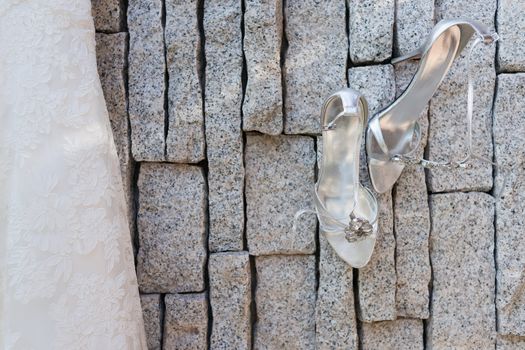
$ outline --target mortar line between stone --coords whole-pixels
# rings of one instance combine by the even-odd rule
[[[483,191],[474,189],[470,190],[465,190],[457,189],[459,190],[446,191],[434,192],[428,191],[427,193],[429,196],[432,195],[451,194],[458,193],[466,193],[464,194],[473,193],[483,193],[487,194],[492,195],[493,191],[493,188],[489,189],[491,190]]]
[[[257,320],[257,316],[256,293],[257,284],[256,271],[256,261],[255,256],[249,255],[250,268],[251,278],[251,289],[250,320],[251,327],[250,332],[251,330],[250,348],[254,350],[255,338],[255,327]]]
[[[320,256],[321,252],[320,239],[320,229],[318,220],[316,220],[315,237],[314,236],[315,246],[315,280],[316,284],[315,286],[316,306],[314,307],[315,311],[314,316],[317,311],[317,301],[319,297],[320,279]],[[318,170],[318,158],[317,156],[318,152],[317,137],[313,137],[314,149],[315,156],[314,173],[314,180],[317,184]],[[317,319],[315,319],[314,326],[314,336],[317,344],[317,326]]]
[[[429,219],[429,230],[428,234],[427,247],[430,270],[430,278],[428,288],[428,303],[427,307],[429,311],[429,316],[427,319],[423,319],[423,348],[428,350],[428,333],[429,321],[432,316],[431,307],[432,303],[433,285],[434,275],[431,254],[431,236],[433,224],[433,219],[431,214],[432,210],[431,205],[431,197],[432,193],[427,192],[428,215]],[[431,119],[430,106],[432,101],[431,99],[428,104],[427,115],[428,124],[426,145],[425,145],[423,153],[428,156],[429,141],[430,119]],[[424,168],[425,184],[428,190],[428,171]]]
[[[208,196],[209,192],[208,181],[208,172],[209,174],[207,163],[202,165],[202,170],[204,179],[206,198],[206,203],[205,230],[206,238],[204,242],[205,244],[206,256],[203,269],[204,287],[206,294],[208,314],[207,335],[207,349],[211,349],[211,337],[213,329],[213,315],[211,303],[211,285],[209,271],[209,262],[211,253],[209,247],[209,205]]]
[[[392,41],[391,56],[392,58],[397,56],[401,56],[396,52],[397,42],[397,31],[396,26],[398,13],[397,15],[397,8],[398,0],[394,0],[394,10],[392,26]]]
[[[163,350],[164,348],[164,332],[165,316],[166,312],[165,299],[165,295],[167,294],[160,294],[159,302],[159,306],[160,310],[159,315],[160,321],[159,319],[160,325],[160,349]]]
[[[396,320],[398,317],[398,306],[397,302],[398,286],[398,279],[397,256],[397,245],[396,222],[396,210],[397,188],[397,182],[390,191],[391,200],[392,220],[392,233],[394,240],[394,260],[393,258],[395,277],[394,300],[394,307],[396,314]],[[392,42],[391,57],[394,57],[394,53],[396,41],[396,29],[395,25],[397,18],[397,0],[394,3],[394,20],[392,24],[393,27],[392,32]],[[397,85],[397,76],[394,71],[393,77],[395,90]],[[397,91],[395,91],[394,98],[394,102],[397,98]]]
[[[211,253],[209,247],[209,219],[210,215],[209,208],[209,186],[208,181],[209,175],[209,171],[207,159],[206,127],[205,108],[205,90],[206,68],[205,45],[204,16],[204,0],[196,0],[196,7],[195,7],[197,22],[197,27],[199,39],[199,45],[197,54],[198,58],[196,65],[200,88],[202,113],[204,145],[204,157],[206,158],[197,164],[202,169],[204,180],[206,197],[205,234],[206,236],[205,241],[206,257],[204,265],[204,278],[208,315],[207,334],[206,345],[207,349],[211,349],[211,338],[213,330],[213,315],[211,303],[211,292],[209,272],[209,261]]]
[[[242,194],[243,200],[243,221],[242,244],[242,249],[246,251],[248,250],[247,237],[247,211],[246,188],[246,178],[245,174],[246,166],[245,154],[246,146],[246,135],[243,130],[244,118],[243,107],[246,93],[247,79],[247,62],[244,50],[244,40],[245,34],[244,23],[244,19],[246,8],[245,0],[241,0],[241,19],[240,23],[241,37],[242,68],[241,73],[241,92],[242,96],[240,106],[239,105],[241,122],[240,127],[240,131],[242,139],[242,154],[244,178],[243,181],[243,190]]]
[[[398,310],[397,303],[398,283],[397,254],[397,245],[396,222],[396,206],[397,188],[397,184],[391,189],[392,207],[392,231],[394,239],[394,268],[396,280],[396,284],[394,292],[394,299],[396,314],[397,316]]]
[[[434,283],[434,268],[432,265],[431,242],[433,222],[432,213],[432,203],[431,199],[432,193],[428,190],[429,184],[428,169],[423,169],[425,176],[425,186],[427,190],[428,215],[429,227],[427,244],[428,258],[428,263],[430,267],[430,280],[428,284],[428,318],[423,320],[423,349],[428,349],[430,320],[432,316],[432,298]],[[432,122],[431,114],[430,111],[432,107],[432,99],[428,100],[427,117],[428,122],[427,131],[427,138],[425,146],[423,149],[423,154],[428,160],[430,148],[430,129]],[[435,23],[436,9],[434,5],[433,11],[434,15],[434,25]]]
[[[350,57],[350,27],[349,22],[350,18],[349,5],[349,0],[345,0],[345,28],[346,38],[347,50],[346,55],[347,53],[345,68],[345,78],[348,88],[350,85],[350,83],[348,75],[348,70],[352,67],[352,63]]]
[[[431,253],[431,239],[433,228],[433,223],[431,199],[433,193],[427,189],[429,189],[429,175],[428,169],[424,169],[425,183],[427,191],[427,199],[429,223],[429,228],[427,244],[428,258],[430,270],[430,278],[428,286],[428,304],[427,306],[429,315],[427,319],[423,319],[423,349],[429,349],[429,339],[430,335],[429,330],[431,317],[433,316],[432,311],[433,284],[434,278],[434,272]],[[427,160],[429,158],[430,138],[430,133],[432,120],[431,116],[432,98],[428,101],[428,107],[426,112],[428,121],[426,143],[422,153]],[[436,7],[433,5],[433,23],[435,26],[436,18]]]
[[[124,60],[124,71],[122,72],[124,79],[125,102],[127,133],[126,137],[127,141],[130,146],[127,155],[129,159],[131,171],[131,182],[129,188],[124,189],[129,192],[130,190],[131,198],[129,205],[131,206],[131,219],[134,221],[129,225],[132,232],[130,232],[131,236],[133,250],[134,254],[135,270],[137,266],[137,257],[139,246],[138,225],[137,223],[139,203],[138,184],[137,186],[140,163],[134,161],[131,151],[131,125],[129,115],[129,81],[128,76],[129,58],[130,38],[127,23],[127,13],[128,1],[121,1],[121,9],[124,14],[124,29],[126,34]]]
[[[494,349],[497,349],[498,327],[498,321],[497,296],[497,275],[498,271],[497,252],[497,239],[498,235],[497,228],[497,217],[496,202],[494,202],[493,231],[493,240],[494,278],[494,306],[495,334]],[[491,118],[491,129],[492,155],[492,160],[494,164],[496,160],[496,153],[494,135],[494,109],[497,96],[498,86],[498,57],[499,43],[497,40],[495,44],[494,61],[494,65],[495,75],[493,95],[490,118]],[[496,189],[496,170],[493,164],[492,169],[492,195],[494,196]],[[498,22],[497,20],[499,4],[499,0],[496,0],[496,9],[494,15],[494,26],[496,33],[498,30]]]
[[[163,95],[164,103],[164,160],[168,159],[167,148],[167,140],[169,128],[169,73],[168,66],[167,57],[166,30],[166,15],[167,17],[166,8],[166,0],[162,0],[161,13],[162,36],[163,40],[163,47],[164,69],[164,97]]]
[[[280,60],[281,88],[281,95],[282,125],[281,134],[284,134],[284,128],[286,121],[286,91],[287,93],[286,87],[285,66],[286,54],[288,50],[289,45],[288,40],[286,33],[286,15],[285,17],[286,1],[288,0],[281,0],[281,10],[282,28],[281,37]]]
[[[246,186],[246,175],[245,177],[246,162],[245,158],[246,154],[246,134],[243,130],[244,122],[244,118],[243,107],[246,95],[247,79],[247,62],[244,49],[245,29],[245,20],[246,4],[245,0],[241,0],[241,19],[240,23],[241,39],[242,68],[241,73],[241,92],[242,96],[239,108],[240,118],[240,131],[242,139],[242,149],[243,171],[244,173],[242,199],[243,197],[243,221],[242,244],[242,249],[249,252],[247,238],[247,209]],[[250,320],[250,348],[253,349],[255,340],[255,327],[257,319],[256,301],[255,301],[257,281],[256,275],[255,256],[249,255],[251,286]]]

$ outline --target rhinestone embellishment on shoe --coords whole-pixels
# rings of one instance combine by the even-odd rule
[[[368,220],[354,216],[351,212],[350,217],[349,225],[344,229],[346,240],[351,243],[361,240],[369,236],[373,233],[373,226]]]

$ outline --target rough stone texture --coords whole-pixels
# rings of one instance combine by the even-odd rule
[[[430,228],[430,217],[424,168],[419,167],[406,167],[395,185],[394,224],[396,240],[396,264],[397,282],[396,299],[398,316],[405,317],[421,318],[426,319],[429,315],[429,285],[431,278],[431,272],[428,243]],[[395,66],[396,83],[398,96],[405,90],[416,70],[418,65],[416,62],[404,62]],[[422,133],[422,138],[417,155],[422,158],[428,132],[428,108],[422,111],[419,121]]]
[[[135,160],[140,161],[153,161],[164,160],[165,146],[164,124],[165,116],[164,104],[165,84],[165,71],[164,44],[162,22],[162,0],[129,0],[128,7],[128,25],[130,38],[128,82],[129,88],[129,114],[131,127],[132,153]]]
[[[432,99],[430,105],[430,121],[428,150],[428,158],[437,161],[447,161],[451,158],[457,160],[462,159],[465,155],[467,143],[467,125],[466,121],[467,105],[467,55],[472,44],[472,40],[454,63]],[[491,113],[495,81],[495,69],[494,64],[495,46],[478,45],[473,54],[471,68],[474,84],[473,143],[473,153],[492,160]],[[431,192],[466,191],[488,191],[492,186],[492,167],[489,163],[473,160],[473,168],[468,170],[462,169],[453,170],[440,168],[433,169],[428,172],[429,178],[429,188]],[[467,0],[437,0],[436,5],[436,14],[437,20],[445,18],[473,18],[493,28],[494,15],[496,8],[496,1],[475,2]]]
[[[209,266],[210,290],[210,300],[213,320],[210,349],[250,349],[251,345],[251,277],[250,264],[248,252],[227,252],[210,254]]]
[[[349,14],[349,40],[350,58],[353,63],[376,62],[381,62],[391,57],[393,42],[393,33],[395,10],[395,0],[384,0],[380,1],[372,0],[348,0]]]
[[[126,200],[128,207],[128,221],[132,229],[134,225],[132,189],[134,165],[130,153],[129,123],[127,109],[125,76],[127,71],[126,55],[127,47],[127,33],[108,34],[96,33],[97,62],[100,79],[112,128],[114,139],[119,157],[121,173]]]
[[[422,320],[416,319],[398,319],[394,321],[388,321],[369,323],[362,323],[361,344],[363,350],[424,350],[423,324]]]
[[[420,318],[426,319],[429,315],[429,284],[431,280],[431,272],[428,243],[430,227],[430,219],[427,194],[425,183],[425,174],[423,168],[406,168],[397,183],[395,192],[394,219],[396,238],[396,261],[397,283],[396,299],[398,316]]]
[[[369,109],[369,119],[375,114],[389,105],[394,99],[396,95],[396,90],[394,68],[391,64],[384,65],[376,65],[350,68],[348,71],[348,79],[350,87],[362,93],[365,97],[368,103]]]
[[[97,31],[108,33],[113,33],[121,31],[123,27],[124,19],[124,6],[122,0],[91,0],[92,10],[92,14],[94,18],[95,27]]]
[[[351,270],[336,256],[322,236],[310,251],[315,255],[256,257],[250,261],[271,260],[264,273],[253,263],[251,272],[253,295],[246,296],[245,290],[212,287],[233,284],[234,277],[225,276],[231,269],[245,276],[244,264],[205,264],[205,212],[193,199],[172,200],[189,188],[182,179],[165,181],[177,175],[150,176],[147,192],[131,173],[130,146],[137,161],[199,162],[209,163],[210,196],[214,198],[210,212],[215,222],[209,227],[210,251],[230,251],[223,254],[238,263],[248,250],[244,229],[243,139],[255,133],[243,134],[242,129],[249,130],[248,98],[255,97],[253,119],[264,133],[277,132],[279,120],[286,133],[318,134],[320,106],[327,95],[347,84],[345,70],[349,62],[349,40],[345,32],[351,20],[365,22],[345,11],[345,1],[245,0],[204,1],[158,0],[128,0],[128,17],[122,0],[92,0],[96,27],[99,71],[120,158],[129,202],[149,205],[149,210],[138,213],[141,248],[155,253],[147,269],[159,274],[148,276],[150,284],[174,283],[199,284],[198,292],[206,290],[212,299],[209,312],[204,294],[200,300],[201,316],[188,315],[185,302],[171,318],[174,322],[184,318],[190,326],[177,327],[178,333],[163,338],[164,349],[199,348],[189,340],[197,327],[205,333],[197,333],[198,343],[242,349],[251,333],[238,324],[245,314],[228,311],[251,304],[249,325],[259,320],[255,348],[288,348],[353,349],[359,337],[361,348],[398,349],[425,340],[428,349],[525,349],[525,276],[523,236],[525,150],[525,79],[522,74],[501,75],[498,82],[499,92],[492,107],[492,91],[494,87],[494,48],[480,46],[474,57],[476,142],[477,152],[491,157],[491,107],[494,111],[494,156],[500,167],[478,164],[473,172],[433,172],[427,180],[432,187],[425,189],[425,172],[407,167],[390,196],[379,199],[385,225],[368,270]],[[498,43],[498,72],[525,71],[522,9],[523,0],[436,0],[433,10],[430,0],[372,2],[386,14],[395,2],[394,37],[371,40],[385,24],[366,10],[367,28],[360,26],[364,36],[353,41],[370,52],[393,40],[393,55],[402,54],[423,42],[433,19],[468,17],[494,27],[495,14],[501,39]],[[465,55],[461,56],[431,102],[432,112],[422,111],[423,142],[430,135],[427,158],[460,158],[465,139],[466,87]],[[350,86],[365,92],[373,114],[391,102],[395,88],[398,96],[414,74],[418,62],[391,65],[352,68],[348,75]],[[170,158],[184,153],[171,151],[173,131],[180,131],[185,139],[193,136],[177,125],[169,101],[190,109],[180,119],[199,115],[199,88],[205,92],[207,152],[194,160]],[[499,191],[505,174],[508,180],[501,199],[495,205],[497,215],[493,223],[485,204],[456,200],[432,209],[433,241],[428,243],[427,191]],[[165,310],[160,288],[142,298],[149,337],[150,348],[160,348],[160,320]],[[277,186],[297,179],[297,167],[312,156],[268,160],[269,176],[255,178]],[[275,224],[275,212],[258,215],[259,227],[291,233]],[[179,258],[180,251],[197,260],[187,271],[199,277],[181,278],[173,266],[184,266],[189,260]],[[279,205],[310,191],[311,187],[299,186],[287,190]],[[313,218],[301,217],[299,237],[310,230]],[[483,197],[483,202],[491,201],[489,195],[456,193],[443,198]],[[369,187],[365,156],[362,152],[360,180]],[[369,320],[398,319],[377,323],[361,322],[355,321],[358,304],[362,317]],[[144,179],[144,169],[161,164],[136,163],[136,173]],[[271,111],[284,102],[284,120]],[[195,237],[199,244],[180,243],[180,237]],[[270,245],[283,234],[272,232],[266,242]],[[126,87],[132,130],[126,121]],[[275,151],[256,150],[262,161]],[[422,336],[420,319],[428,317],[426,333]],[[433,276],[429,276],[429,247],[431,243]],[[247,79],[245,105],[242,96],[242,78]],[[207,196],[208,188],[202,180],[199,195]],[[163,11],[166,19],[166,47],[163,38]],[[145,260],[140,256],[138,270],[144,272]],[[246,69],[243,73],[243,28]],[[424,116],[431,115],[431,131]],[[229,325],[218,334],[219,323]],[[248,299],[233,303],[240,294]],[[498,170],[512,166],[507,175]],[[176,63],[170,72],[170,55]],[[129,28],[129,51],[125,32]],[[495,327],[494,309],[499,313]],[[168,297],[189,298],[187,294]],[[259,65],[251,72],[251,62]],[[323,148],[318,137],[318,153]]]
[[[206,202],[205,181],[202,169],[195,166],[153,163],[145,163],[141,166],[138,181],[139,196],[138,215],[137,221],[139,238],[138,269],[137,273],[141,291],[146,293],[157,292],[162,293],[200,291],[204,290],[204,266],[206,258],[205,242],[206,238]]]
[[[525,30],[525,18],[521,14],[525,13],[525,1],[521,0],[498,0],[497,21],[498,32],[500,39],[498,46],[498,67],[501,71],[512,72],[521,71],[525,70],[525,37],[522,35]]]
[[[286,52],[284,65],[285,91],[285,120],[284,131],[289,134],[306,133],[316,134],[320,132],[319,115],[322,103],[328,95],[346,86],[345,71],[348,52],[348,43],[345,30],[345,0],[326,1],[321,4],[317,0],[285,1],[285,33],[289,45]]]
[[[396,318],[396,302],[395,298],[396,290],[395,247],[395,241],[393,229],[393,208],[391,193],[377,195],[379,209],[378,230],[378,236],[371,260],[366,266],[360,269],[358,274],[359,304],[358,314],[360,319],[367,322],[386,320],[392,320]],[[349,85],[363,94],[368,101],[370,112],[370,117],[387,106],[395,97],[395,80],[393,67],[389,65],[359,67],[351,68],[348,72]],[[366,168],[366,159],[364,150],[362,150],[360,179],[366,186],[371,187]]]
[[[247,83],[243,106],[243,131],[257,131],[268,134],[275,135],[280,134],[283,129],[283,111],[281,77],[281,68],[280,64],[283,27],[282,0],[247,0],[245,4],[244,25],[245,30],[243,43],[246,60],[247,76]]]
[[[427,326],[427,348],[432,349],[493,349],[495,345],[495,334],[496,326],[494,302],[495,295],[494,234],[494,210],[493,199],[489,194],[472,192],[464,193],[434,194],[430,196],[430,205],[432,218],[431,243],[430,247],[433,272],[433,291],[431,299],[431,313]]]
[[[243,143],[241,127],[241,117],[242,85],[241,81],[243,61],[242,56],[242,42],[241,23],[242,13],[240,0],[224,0],[204,3],[204,21],[206,64],[206,81],[205,108],[207,152],[209,171],[208,175],[210,223],[209,234],[209,251],[243,250],[244,213],[243,192],[244,175],[243,162]]]
[[[161,350],[162,332],[162,325],[161,296],[158,294],[142,294],[140,297],[143,314],[148,350]]]
[[[315,178],[315,168],[316,156],[314,148],[314,139],[307,136],[274,136],[248,135],[246,142],[246,199],[247,225],[246,230],[249,250],[251,255],[286,254],[307,254],[315,252],[315,240],[316,224],[315,215],[300,217],[297,231],[292,230],[293,219],[296,212],[302,209],[313,209],[312,197]]]
[[[443,19],[458,18],[471,18],[490,27],[493,27],[497,2],[493,0],[472,1],[468,0],[435,0],[435,12],[436,22]]]
[[[316,338],[317,348],[321,350],[326,349],[358,349],[358,337],[356,325],[357,324],[354,306],[354,298],[352,268],[341,259],[337,255],[324,236],[319,236],[320,246],[319,283],[316,308]]]
[[[434,25],[434,0],[396,0],[396,5],[395,38],[394,42],[396,55],[400,56],[411,52],[424,44]]]
[[[197,163],[205,158],[204,121],[203,106],[199,76],[199,70],[202,64],[201,59],[201,46],[197,15],[197,0],[167,0],[165,4],[166,8],[166,17],[165,36],[167,65],[169,79],[168,98],[169,128],[166,140],[167,160],[172,162],[187,163]]]
[[[316,289],[315,266],[315,256],[283,256],[264,256],[256,257],[257,284],[256,295],[257,321],[255,325],[254,349],[298,349],[315,349],[315,309]]]
[[[163,349],[190,350],[207,349],[208,327],[208,305],[206,297],[206,293],[199,293],[197,294],[166,294],[165,299],[166,310],[165,315]]]
[[[525,349],[525,338],[523,337],[511,336],[499,336],[496,343],[496,350],[521,350]]]
[[[502,169],[513,169],[513,171],[497,172],[497,193],[500,192],[504,177],[507,177],[507,184],[501,193],[501,197],[496,204],[496,256],[498,269],[497,274],[497,297],[496,302],[498,313],[498,331],[503,334],[525,335],[525,241],[523,236],[525,221],[524,215],[525,209],[525,186],[523,174],[525,161],[523,138],[525,134],[525,106],[523,102],[525,98],[525,73],[518,74],[502,74],[498,76],[498,87],[494,109],[494,128],[495,160]]]
[[[379,210],[378,226],[379,224],[378,235],[374,252],[369,263],[364,267],[359,269],[358,278],[358,296],[359,300],[358,312],[359,318],[363,321],[368,322],[395,319],[397,314],[396,307],[396,280],[395,257],[395,240],[393,230],[393,220],[392,195],[390,193],[386,194],[377,195]]]

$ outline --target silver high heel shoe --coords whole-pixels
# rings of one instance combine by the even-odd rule
[[[392,60],[393,64],[410,59],[420,59],[419,67],[411,82],[401,96],[385,109],[375,115],[369,122],[366,137],[366,145],[370,178],[374,188],[379,194],[390,190],[399,177],[406,164],[415,164],[427,167],[470,167],[470,158],[480,158],[471,154],[473,89],[470,68],[468,74],[468,106],[467,110],[468,128],[468,149],[467,154],[461,161],[435,162],[414,157],[421,135],[417,119],[437,89],[455,59],[465,47],[473,35],[477,33],[477,38],[472,47],[468,58],[469,62],[473,48],[481,42],[485,44],[491,44],[498,39],[497,33],[491,33],[486,26],[471,20],[457,19],[453,20],[442,20],[435,26],[426,43],[415,51],[404,56]]]
[[[358,268],[365,266],[368,262],[372,254],[376,239],[378,207],[376,199],[371,191],[362,186],[359,181],[359,155],[362,136],[368,115],[368,107],[365,98],[355,90],[346,88],[335,93],[326,99],[322,109],[321,116],[323,152],[319,170],[319,179],[315,186],[315,193],[314,200],[321,231],[338,255],[351,266]]]

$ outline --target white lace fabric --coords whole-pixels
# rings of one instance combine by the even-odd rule
[[[0,0],[0,349],[10,350],[71,349],[147,349],[126,213],[124,196],[117,155],[97,71],[95,53],[95,35],[89,0]]]

